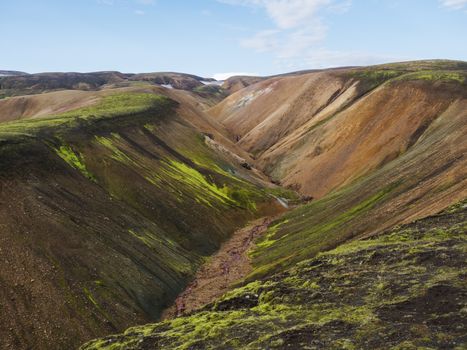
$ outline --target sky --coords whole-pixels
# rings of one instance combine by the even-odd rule
[[[0,70],[17,70],[29,72],[73,71],[84,72],[110,70],[125,72],[145,72],[168,71],[184,72],[221,79],[233,74],[268,75],[299,70],[343,66],[366,65],[389,62],[437,58],[467,60],[467,0],[40,0],[0,0]]]

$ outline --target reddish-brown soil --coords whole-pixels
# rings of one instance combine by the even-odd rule
[[[273,219],[272,217],[266,217],[251,222],[246,226],[236,231],[228,241],[223,244],[218,252],[210,258],[200,269],[193,280],[184,291],[177,298],[173,306],[164,311],[161,319],[169,319],[196,310],[218,298],[231,288],[235,283],[247,275],[253,270],[248,256],[248,252],[256,238],[263,234]]]

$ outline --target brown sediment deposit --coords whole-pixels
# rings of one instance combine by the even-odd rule
[[[199,270],[194,279],[183,292],[179,295],[174,304],[163,313],[162,319],[167,319],[189,313],[213,301],[231,288],[235,283],[249,274],[252,270],[251,262],[248,256],[248,252],[257,237],[261,236],[266,230],[273,219],[272,217],[265,217],[251,222],[246,226],[236,231],[229,240],[222,245],[218,252],[211,257]]]

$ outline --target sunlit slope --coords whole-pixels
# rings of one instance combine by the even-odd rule
[[[239,145],[257,157],[257,164],[276,180],[287,186],[295,188],[318,199],[333,190],[349,183],[361,176],[376,170],[410,150],[440,116],[458,114],[465,119],[465,110],[460,107],[467,100],[467,63],[446,61],[424,61],[353,69],[339,69],[289,77],[276,77],[248,87],[232,95],[210,111],[211,115],[225,125]]]
[[[102,99],[112,95],[124,93],[149,93],[162,95],[178,102],[178,110],[184,119],[188,121],[201,131],[211,135],[218,141],[233,153],[238,155],[251,162],[249,155],[236,145],[227,137],[228,133],[222,125],[217,121],[209,117],[204,111],[206,102],[211,98],[209,94],[201,96],[199,93],[182,90],[173,89],[169,89],[141,82],[137,82],[136,86],[122,87],[111,87],[95,91],[64,90],[31,95],[13,97],[5,99],[0,99],[0,123],[26,119],[41,118],[53,115],[61,114],[78,109],[93,106],[99,104]]]
[[[0,247],[2,258],[0,293],[2,304],[0,319],[0,348],[69,349],[94,337],[123,329],[134,324],[156,320],[162,309],[171,303],[206,257],[213,252],[228,235],[251,218],[275,209],[267,204],[272,198],[259,186],[262,182],[223,153],[218,153],[205,143],[205,136],[188,119],[195,119],[197,115],[184,116],[184,109],[165,96],[143,93],[121,93],[103,98],[98,104],[54,117],[3,123],[0,128]]]

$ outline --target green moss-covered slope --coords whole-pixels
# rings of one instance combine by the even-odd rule
[[[200,264],[237,228],[252,218],[263,215],[271,196],[260,186],[245,180],[247,170],[233,163],[207,146],[201,133],[178,114],[175,103],[167,98],[150,94],[120,94],[104,98],[98,105],[50,118],[1,124],[0,131],[0,247],[2,262],[0,273],[0,348],[71,349],[92,338],[123,330],[131,325],[157,320],[162,310],[170,304],[191,278]]]
[[[467,250],[466,230],[467,211],[465,201],[442,213],[407,225],[397,227],[379,236],[346,244],[298,264],[293,268],[267,278],[253,282],[228,293],[214,303],[190,315],[161,323],[131,328],[121,335],[111,336],[83,345],[82,350],[107,349],[343,349],[463,349],[466,345],[467,322],[465,316],[467,286],[465,282]]]

